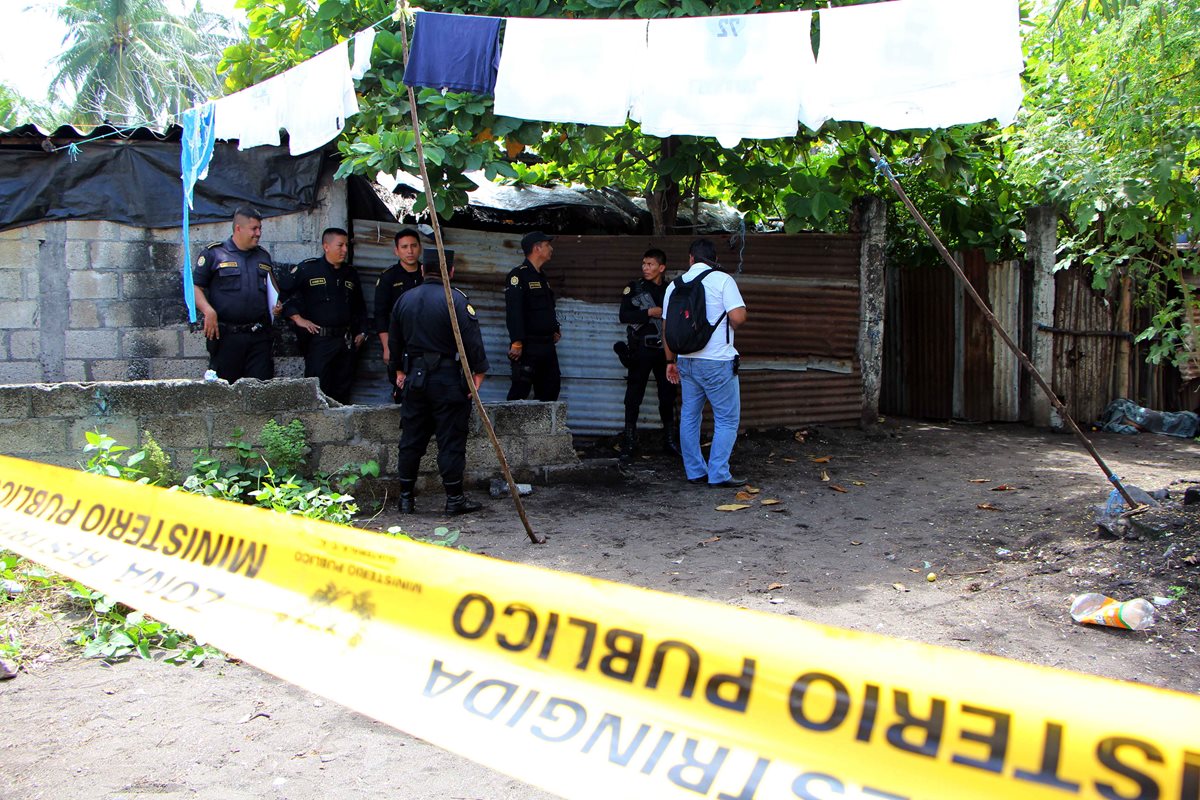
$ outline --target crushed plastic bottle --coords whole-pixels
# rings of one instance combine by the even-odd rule
[[[1071,607],[1071,616],[1077,622],[1133,630],[1146,630],[1153,626],[1155,619],[1155,609],[1151,603],[1141,598],[1122,602],[1098,593],[1086,593],[1076,597]]]
[[[210,383],[218,381],[218,376],[214,369],[209,369],[205,371],[203,379],[205,383]]]

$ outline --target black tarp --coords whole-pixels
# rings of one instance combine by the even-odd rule
[[[75,156],[67,150],[45,153],[37,139],[5,139],[0,148],[0,231],[46,220],[101,220],[148,228],[179,227],[182,220],[182,189],[179,140],[106,139],[81,143]],[[229,221],[235,206],[248,203],[269,217],[313,208],[324,156],[321,150],[293,158],[285,147],[262,146],[239,152],[234,144],[217,142],[207,178],[196,185],[190,219],[192,224]]]

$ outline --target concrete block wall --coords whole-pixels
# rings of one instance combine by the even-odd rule
[[[400,419],[399,406],[343,406],[326,398],[319,390],[316,379],[241,380],[232,385],[222,381],[164,380],[12,385],[0,387],[0,453],[72,468],[88,460],[82,451],[88,431],[98,430],[135,449],[143,444],[147,430],[170,456],[177,469],[187,472],[197,448],[231,460],[234,453],[226,446],[241,429],[243,441],[258,444],[263,426],[272,419],[284,425],[297,418],[304,424],[311,451],[307,458],[308,468],[326,472],[375,459],[386,477],[395,477]],[[514,476],[524,482],[546,483],[580,466],[566,422],[566,404],[522,401],[487,404],[487,409]],[[475,486],[500,474],[499,464],[481,421],[473,414],[467,459],[467,481]],[[432,442],[421,469],[423,477],[437,485],[436,442]]]
[[[188,324],[182,284],[182,228],[144,229],[109,222],[72,220],[42,222],[0,233],[0,384],[39,382],[200,378],[208,365],[203,333]],[[262,242],[278,263],[293,263],[320,254],[319,235],[326,226],[344,227],[348,218],[344,184],[333,182],[331,172],[323,177],[314,210],[264,220]],[[277,323],[276,374],[284,378],[303,375],[303,360],[295,354],[285,323]],[[191,226],[192,261],[202,245],[229,237],[232,222]]]

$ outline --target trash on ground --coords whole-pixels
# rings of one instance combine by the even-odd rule
[[[1006,484],[1001,484],[991,488],[991,491],[1015,491],[1019,488],[1012,485]]]
[[[938,576],[935,572],[929,572],[926,576],[926,580],[931,583],[936,581]]]
[[[1071,616],[1077,622],[1131,630],[1145,630],[1153,626],[1155,619],[1155,610],[1151,603],[1141,598],[1122,602],[1098,593],[1087,593],[1075,597],[1071,607]]]
[[[902,583],[894,583],[891,587],[900,592],[907,592],[912,591]]]
[[[1170,605],[1174,602],[1174,598],[1165,597],[1159,596],[1155,596],[1151,598],[1152,603],[1157,606],[1166,606]]]
[[[1128,399],[1116,399],[1107,406],[1097,424],[1104,431],[1126,434],[1135,434],[1141,432],[1158,433],[1183,438],[1195,438],[1200,430],[1200,416],[1190,411],[1176,412],[1161,412],[1142,407]]]
[[[496,479],[491,482],[489,493],[491,497],[496,498],[510,495],[509,487],[507,481]],[[533,488],[531,484],[525,483],[517,483],[516,485],[519,496],[526,496],[532,494]]]
[[[968,482],[973,483],[990,483],[992,479],[988,478],[974,478],[972,479],[968,479]]]
[[[821,472],[821,482],[827,482],[831,480],[829,475],[828,475],[827,471],[823,470]]]

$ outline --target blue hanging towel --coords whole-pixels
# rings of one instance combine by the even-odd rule
[[[424,12],[417,12],[414,36],[404,79],[405,85],[487,95],[493,95],[499,61],[499,35],[501,18]]]
[[[183,112],[179,118],[182,129],[181,156],[181,175],[183,187],[182,229],[183,237],[183,289],[190,322],[197,321],[191,265],[190,240],[190,210],[193,204],[195,182],[205,178],[214,152],[215,140],[214,131],[215,107],[212,101]]]

